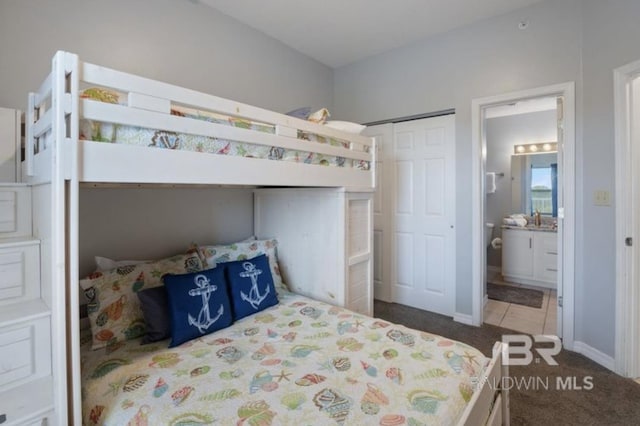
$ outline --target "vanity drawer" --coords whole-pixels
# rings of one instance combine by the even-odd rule
[[[5,244],[0,243],[0,306],[33,299],[40,297],[40,288],[39,284],[40,274],[39,251],[39,243],[36,239],[19,243]]]
[[[6,389],[12,386],[49,375],[51,371],[50,327],[49,316],[0,328],[0,389]]]
[[[541,250],[544,255],[549,256],[553,256],[557,258],[558,251],[557,244],[557,234],[554,233],[549,236],[545,235],[544,237],[540,238]]]
[[[555,284],[557,281],[558,259],[557,246],[557,234],[550,232],[537,232],[534,237],[535,255],[535,279],[546,282]]]
[[[552,264],[554,265],[543,265],[541,269],[540,270],[540,275],[539,277],[541,280],[556,283],[557,281],[557,264]]]

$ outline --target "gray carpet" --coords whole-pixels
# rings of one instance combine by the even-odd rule
[[[514,378],[523,378],[536,377],[550,382],[549,390],[526,390],[510,389],[511,409],[511,425],[640,425],[640,385],[632,380],[621,377],[579,354],[563,350],[555,358],[559,366],[548,366],[543,361],[526,366],[510,366],[510,376]],[[376,317],[417,329],[441,335],[467,343],[481,350],[485,355],[490,356],[493,343],[501,338],[502,334],[513,334],[509,330],[486,324],[481,327],[474,327],[454,322],[451,318],[396,304],[387,303],[375,300],[374,313]],[[556,377],[575,377],[578,384],[583,384],[584,377],[592,377],[593,388],[589,390],[556,390]]]
[[[498,284],[487,282],[487,295],[489,299],[495,300],[527,306],[538,309],[542,307],[544,294],[543,291],[508,285]]]

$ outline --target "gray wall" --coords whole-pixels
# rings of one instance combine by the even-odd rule
[[[94,256],[108,257],[116,260],[129,259],[157,259],[186,251],[191,243],[206,244],[239,241],[253,234],[253,194],[251,189],[209,188],[153,188],[110,189],[106,188],[83,188],[81,192],[79,233],[80,277],[85,276],[95,270]]]
[[[640,16],[640,2],[636,0],[584,0],[583,47],[583,137],[578,146],[578,166],[577,173],[579,227],[577,231],[577,286],[576,303],[579,308],[576,312],[576,336],[607,354],[613,355],[615,339],[615,212],[613,207],[594,207],[593,196],[594,190],[609,190],[613,196],[615,188],[613,78],[612,70],[640,58],[640,26],[637,21]]]
[[[332,108],[333,73],[331,69],[269,37],[195,1],[180,0],[0,0],[0,79],[2,86],[0,93],[0,106],[25,109],[27,91],[36,89],[50,69],[52,55],[58,50],[66,50],[78,54],[82,60],[228,98],[284,113],[297,107]]]
[[[513,213],[521,213],[525,211],[513,211],[512,204],[511,158],[513,153],[514,145],[530,143],[556,141],[557,137],[556,120],[556,110],[550,110],[488,119],[486,123],[486,139],[487,143],[486,170],[490,172],[503,172],[505,176],[496,178],[496,193],[486,194],[486,212],[485,221],[495,224],[493,237],[501,237],[500,225],[503,218]],[[489,249],[487,253],[487,264],[492,266],[501,267],[501,250]]]
[[[456,110],[457,203],[456,312],[471,315],[471,100],[475,98],[569,81],[576,81],[581,85],[581,2],[577,0],[552,0],[502,16],[483,21],[463,28],[337,69],[334,76],[335,82],[334,100],[336,115],[358,122],[366,122],[451,108]],[[525,18],[531,23],[526,31],[518,30],[518,22]]]
[[[471,99],[568,81],[575,81],[577,90],[576,203],[576,224],[575,339],[614,357],[615,305],[615,217],[613,207],[597,207],[593,205],[593,192],[598,188],[614,192],[613,69],[640,58],[640,26],[636,23],[640,12],[640,2],[636,0],[549,0],[500,17],[494,18],[340,68],[335,71],[335,113],[350,120],[365,122],[450,108],[456,108],[457,162],[457,301],[456,311],[471,314],[471,162],[470,107]],[[518,22],[524,19],[531,23],[524,32],[517,29]]]

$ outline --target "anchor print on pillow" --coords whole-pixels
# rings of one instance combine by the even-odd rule
[[[237,320],[260,311],[266,308],[277,304],[278,300],[269,266],[269,261],[266,255],[262,255],[248,260],[242,260],[224,263],[227,271],[227,276],[230,288],[234,320]]]
[[[171,334],[172,338],[169,347],[173,347],[192,339],[197,338],[229,326],[232,322],[231,310],[226,281],[223,268],[219,267],[213,269],[181,275],[167,275],[163,278],[167,292],[169,308],[171,319]]]

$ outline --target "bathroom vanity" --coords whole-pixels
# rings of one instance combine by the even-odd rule
[[[502,226],[502,275],[506,281],[556,289],[558,266],[557,231],[549,226],[535,227],[531,226],[523,227]]]

